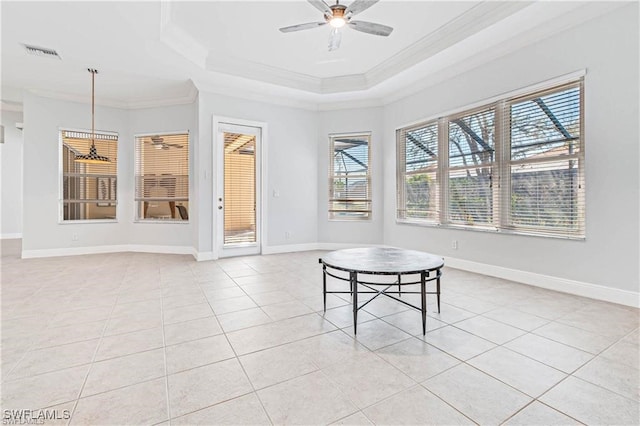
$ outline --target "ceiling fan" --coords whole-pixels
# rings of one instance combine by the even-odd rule
[[[170,149],[170,147],[181,148],[183,148],[183,145],[170,143],[166,143],[162,137],[157,136],[153,136],[150,138],[150,142],[146,142],[151,144],[155,149]]]
[[[385,25],[364,21],[351,20],[353,16],[369,8],[380,0],[355,0],[348,6],[342,5],[336,0],[336,4],[329,6],[322,0],[306,0],[312,5],[322,12],[324,16],[324,22],[314,22],[306,23],[280,28],[279,30],[284,33],[292,32],[315,28],[328,24],[333,27],[329,41],[329,51],[335,50],[340,47],[341,37],[340,28],[347,26],[358,31],[379,36],[388,36],[393,30],[393,28]]]

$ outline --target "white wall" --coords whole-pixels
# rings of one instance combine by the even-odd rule
[[[383,108],[364,108],[320,112],[319,117],[317,154],[318,160],[318,241],[322,243],[365,244],[381,244],[383,237],[383,222],[384,206],[382,162],[384,141],[383,134]],[[372,215],[369,221],[336,221],[328,219],[328,199],[329,133],[351,133],[353,132],[372,132],[370,150],[370,168],[372,176]]]
[[[263,175],[265,227],[263,231],[263,247],[316,243],[318,239],[317,226],[317,207],[318,203],[317,184],[317,116],[316,112],[241,99],[200,91],[198,116],[200,136],[198,151],[198,220],[199,232],[197,246],[199,252],[213,252],[213,226],[218,210],[211,209],[215,193],[215,170],[213,166],[212,139],[213,116],[219,116],[268,123],[266,164],[263,164]],[[273,197],[273,190],[279,191],[280,197]],[[285,238],[285,232],[290,232],[290,239]]]
[[[386,244],[424,250],[460,259],[636,292],[639,288],[638,267],[640,255],[639,244],[639,133],[639,85],[638,3],[635,3],[525,48],[387,106],[384,111],[385,127],[384,176],[385,211],[384,240]],[[587,68],[584,91],[586,160],[586,241],[578,241],[431,228],[396,224],[393,199],[396,191],[394,129],[415,120],[429,117],[565,74]],[[459,243],[459,250],[451,250],[451,242],[455,238]]]
[[[119,133],[118,154],[118,202],[116,223],[59,223],[59,190],[60,182],[59,159],[59,129],[65,128],[90,130],[91,114],[89,105],[40,97],[25,92],[24,99],[24,158],[28,159],[24,164],[23,255],[69,254],[71,248],[77,253],[103,247],[119,247],[146,246],[153,251],[153,247],[177,247],[179,252],[191,252],[192,236],[189,224],[152,224],[134,223],[134,134],[160,131],[189,130],[195,125],[195,104],[180,106],[133,110],[96,106],[96,130],[113,131]],[[78,240],[72,240],[75,234]]]
[[[192,104],[153,108],[130,110],[128,114],[129,133],[128,140],[133,143],[136,134],[143,134],[182,131],[189,131],[190,151],[190,161],[194,159],[192,147],[198,143],[197,122],[196,110],[197,103]],[[130,192],[126,199],[128,207],[121,218],[124,223],[130,224],[128,233],[130,242],[143,245],[194,246],[191,215],[188,223],[180,222],[171,223],[133,222],[135,215],[135,204],[131,202],[133,198],[133,192]],[[134,190],[134,182],[133,177],[135,170],[133,146],[128,145],[126,154],[121,158],[118,165],[126,175],[126,189]],[[193,193],[193,182],[190,182],[190,198]],[[190,199],[189,209],[191,214],[192,207]]]
[[[22,112],[6,111],[1,111],[1,123],[4,127],[5,144],[0,144],[0,186],[1,198],[0,203],[1,207],[0,216],[0,238],[20,238],[22,234],[22,204],[23,200],[22,189],[23,177],[22,173],[23,143],[22,132],[15,127],[15,123],[24,121]]]

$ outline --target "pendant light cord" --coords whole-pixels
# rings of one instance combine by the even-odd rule
[[[92,125],[91,134],[92,146],[95,146],[95,100],[94,102],[95,96],[95,75],[99,72],[95,69],[88,68],[88,70],[92,75],[92,96],[91,100],[92,110],[91,115],[92,113]]]

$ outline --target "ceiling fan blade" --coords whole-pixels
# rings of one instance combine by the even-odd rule
[[[310,29],[325,25],[326,25],[326,22],[313,22],[311,23],[305,23],[281,28],[278,30],[284,33],[285,33],[298,31]]]
[[[342,34],[339,28],[333,28],[331,32],[328,44],[328,50],[331,51],[337,50],[340,46],[341,42]]]
[[[363,21],[350,21],[348,24],[352,29],[366,33],[381,36],[388,36],[393,30],[393,28],[385,25]]]
[[[329,6],[322,0],[307,0],[308,2],[326,15],[328,16],[332,16],[332,12]]]
[[[363,11],[367,9],[372,6],[380,0],[355,0],[352,4],[348,6],[344,14],[351,13],[354,15]]]

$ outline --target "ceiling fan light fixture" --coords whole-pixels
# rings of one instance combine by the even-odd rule
[[[394,29],[388,26],[372,22],[355,20],[351,19],[357,14],[376,4],[380,0],[354,0],[347,6],[340,4],[340,0],[336,0],[336,4],[329,6],[325,0],[307,0],[311,5],[323,13],[323,22],[309,22],[280,28],[279,31],[285,33],[294,32],[313,29],[328,24],[332,29],[329,41],[329,52],[338,49],[340,45],[341,28],[348,27],[356,31],[379,36],[389,36]]]
[[[340,16],[341,17],[334,17],[330,19],[329,23],[332,27],[337,28],[341,28],[346,25],[346,21],[344,17]]]

